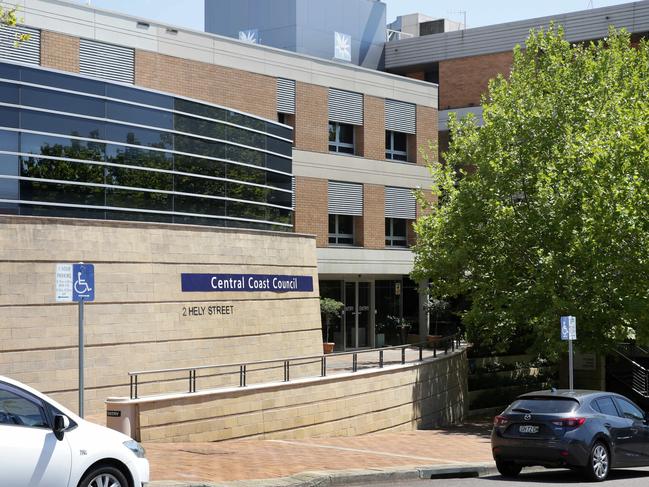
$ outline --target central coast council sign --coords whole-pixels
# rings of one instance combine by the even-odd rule
[[[296,292],[313,292],[313,278],[309,276],[246,274],[197,274],[181,273],[181,286],[182,292],[273,292],[277,293]]]

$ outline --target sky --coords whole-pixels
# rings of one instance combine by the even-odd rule
[[[387,18],[389,23],[399,15],[417,12],[438,18],[442,17],[463,21],[465,11],[468,28],[474,27],[582,10],[594,6],[594,8],[626,3],[630,0],[546,0],[542,1],[530,0],[467,0],[451,1],[429,0],[383,0],[387,5]],[[96,7],[130,14],[141,18],[198,30],[204,30],[203,0],[73,0],[81,4],[90,4]]]

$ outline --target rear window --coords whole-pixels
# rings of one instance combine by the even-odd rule
[[[508,412],[517,412],[513,409],[527,410],[531,413],[567,413],[572,411],[577,408],[578,404],[576,401],[567,399],[541,398],[532,398],[528,399],[520,399],[514,402],[509,408]]]

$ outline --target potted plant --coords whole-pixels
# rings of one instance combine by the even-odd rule
[[[407,344],[408,332],[411,327],[410,323],[403,317],[391,316],[386,317],[390,323],[391,327],[395,329],[399,333],[401,344]]]
[[[325,354],[333,352],[335,343],[330,340],[330,324],[331,318],[336,318],[341,316],[342,309],[344,308],[344,304],[342,302],[329,298],[320,298],[320,309],[321,313],[324,317],[325,323],[325,335],[323,345],[323,351]]]
[[[375,344],[376,348],[385,346],[385,332],[387,329],[387,325],[383,322],[378,322],[380,323],[376,323],[375,330],[376,335]]]

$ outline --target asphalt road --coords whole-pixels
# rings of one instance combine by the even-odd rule
[[[480,478],[458,479],[446,479],[411,481],[400,481],[372,484],[372,487],[489,487],[560,486],[572,485],[577,486],[622,487],[647,487],[649,480],[649,468],[638,468],[640,469],[613,470],[605,483],[592,483],[583,481],[578,473],[567,470],[551,470],[526,473],[524,469],[519,478],[512,480],[505,480],[498,475],[489,476]]]

